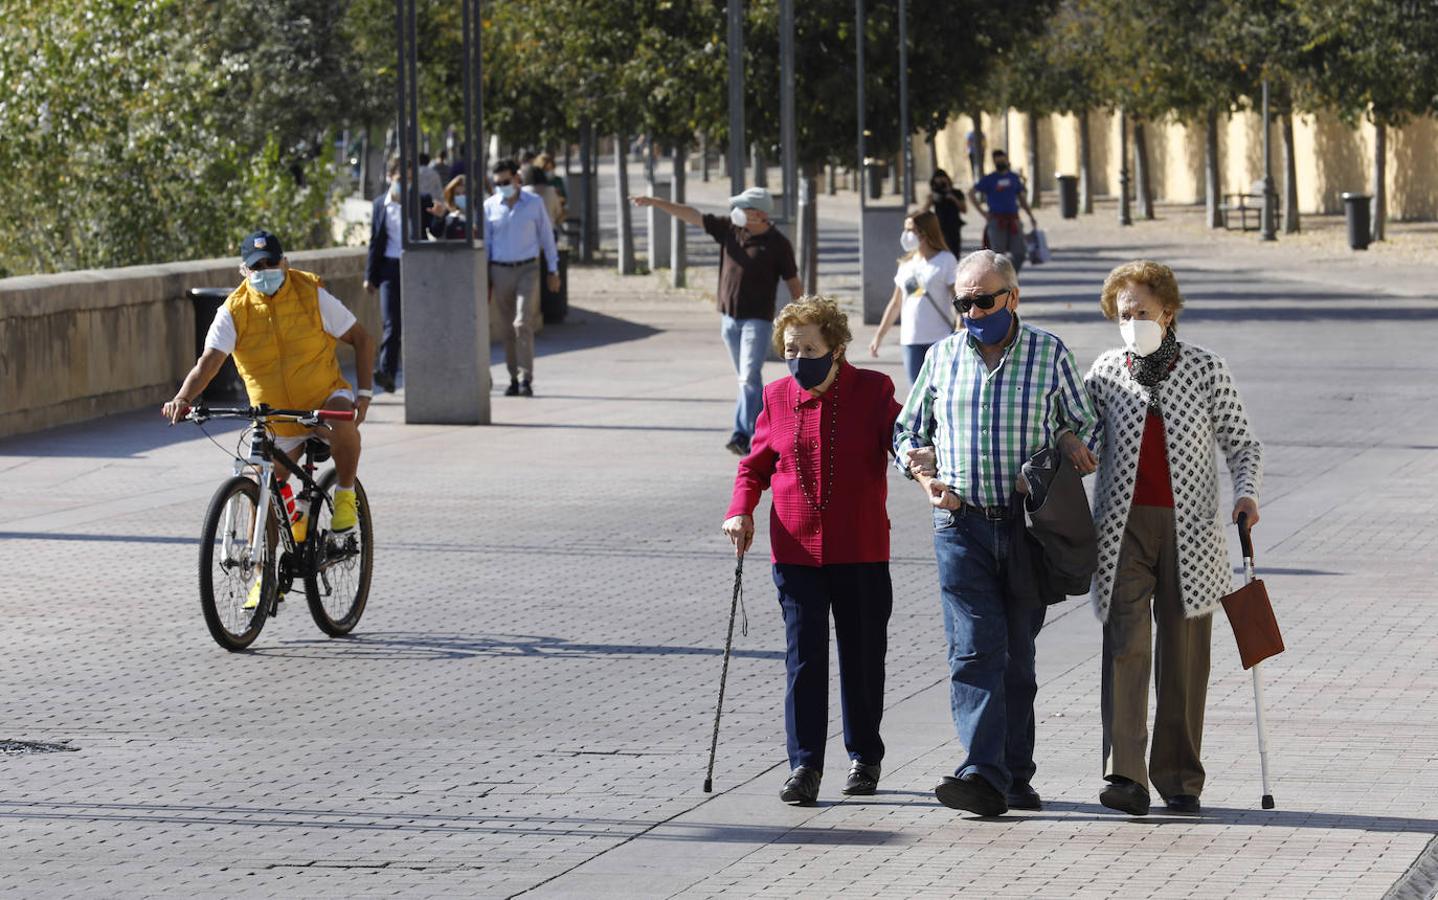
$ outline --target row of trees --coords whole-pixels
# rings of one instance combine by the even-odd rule
[[[1205,128],[1209,223],[1218,226],[1218,128],[1223,115],[1257,105],[1263,80],[1270,82],[1271,112],[1279,121],[1283,147],[1285,228],[1297,231],[1298,217],[1292,123],[1295,114],[1332,112],[1351,125],[1366,117],[1376,128],[1374,163],[1375,237],[1381,238],[1385,209],[1386,130],[1438,110],[1438,0],[1062,0],[1039,39],[1023,47],[998,87],[1013,106],[1037,113],[1084,113],[1101,108],[1125,110],[1133,123],[1139,214],[1152,218],[1152,192],[1148,183],[1144,123],[1168,116]]]
[[[0,160],[12,190],[0,212],[0,275],[231,254],[239,237],[261,221],[293,237],[296,247],[326,244],[336,196],[333,138],[342,130],[368,131],[379,145],[394,119],[394,0],[89,0],[0,0],[8,51],[0,56]],[[1438,0],[1011,0],[999,13],[989,0],[908,0],[911,121],[932,137],[955,113],[1009,106],[1035,113],[1123,109],[1133,120],[1142,163],[1145,123],[1170,114],[1207,127],[1213,152],[1220,118],[1252,102],[1261,78],[1270,79],[1279,117],[1323,109],[1378,125],[1380,169],[1385,130],[1438,107]],[[682,150],[701,136],[714,148],[727,142],[726,0],[491,0],[484,5],[484,127],[512,146],[569,146],[582,136],[613,135],[622,149],[637,133]],[[826,162],[852,166],[855,152],[855,17],[853,0],[798,0],[796,8],[798,150],[801,169],[812,180]],[[423,126],[437,136],[459,121],[462,53],[459,5],[451,0],[418,0]],[[867,118],[873,155],[898,153],[898,0],[867,0]],[[746,135],[763,147],[778,142],[778,0],[745,0]],[[1217,154],[1210,151],[1210,193],[1217,192]]]

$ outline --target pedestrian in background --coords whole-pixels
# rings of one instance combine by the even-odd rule
[[[938,215],[940,229],[949,251],[957,257],[961,252],[961,230],[965,222],[961,215],[968,210],[963,194],[954,190],[952,180],[944,169],[936,169],[930,180],[930,194],[924,207]]]
[[[1011,808],[1041,809],[1041,799],[1033,787],[1035,730],[1035,639],[1045,620],[1045,606],[1034,608],[1013,595],[1005,575],[1010,561],[1011,511],[1023,464],[1041,450],[1055,447],[1083,470],[1092,467],[1097,438],[1095,417],[1069,350],[1055,335],[1020,321],[1018,278],[1007,256],[981,249],[961,260],[956,278],[957,303],[965,327],[931,348],[895,427],[895,456],[906,463],[905,472],[918,480],[933,508],[934,538],[948,650],[951,711],[965,758],[934,790],[943,805],[985,816],[1001,815]]]
[[[389,181],[385,191],[373,200],[371,230],[363,288],[371,292],[378,291],[383,322],[382,336],[374,382],[386,392],[394,392],[401,365],[402,323],[401,279],[401,258],[403,254],[403,208],[401,202],[401,167],[398,159],[392,159],[387,166]],[[445,207],[435,205],[431,195],[420,194],[423,232],[415,237],[421,239],[434,228],[435,216],[443,216]]]
[[[431,164],[430,156],[426,153],[420,153],[418,159],[419,163],[418,182],[420,192],[436,198],[440,196],[446,183]]]
[[[556,234],[565,217],[564,200],[550,183],[544,169],[537,165],[529,165],[523,169],[523,190],[539,197],[544,203],[546,211]]]
[[[549,153],[545,152],[536,157],[535,162],[544,172],[549,182],[564,200],[568,200],[567,188],[564,178],[558,173],[554,159]]]
[[[914,383],[930,346],[953,332],[956,318],[952,304],[958,261],[947,247],[935,213],[923,210],[906,219],[900,242],[906,253],[899,260],[899,266],[894,279],[895,289],[882,315],[869,349],[872,356],[877,357],[884,337],[897,319],[900,323],[900,338],[908,381]]]
[[[881,373],[855,368],[845,358],[851,336],[846,317],[833,299],[813,295],[785,306],[775,324],[774,347],[787,361],[791,375],[767,384],[750,452],[740,461],[724,530],[742,557],[754,537],[753,512],[766,486],[773,489],[770,530],[773,575],[786,628],[785,717],[790,774],[779,795],[786,804],[811,805],[816,801],[824,767],[828,725],[829,616],[833,616],[839,664],[844,741],[851,763],[843,793],[866,796],[876,792],[885,747],[880,736],[888,623],[892,607],[886,472],[894,419],[899,410],[891,380]]]
[[[1023,178],[1011,171],[1006,151],[997,148],[993,153],[995,170],[977,181],[970,191],[970,199],[986,221],[982,247],[1007,255],[1016,272],[1020,271],[1026,258],[1026,245],[1019,213],[1020,207],[1027,214],[1031,227],[1037,228],[1037,223],[1026,201]]]
[[[971,180],[977,182],[984,176],[983,161],[986,148],[986,138],[976,122],[974,126],[966,135],[966,151],[971,171]]]
[[[550,291],[559,291],[558,256],[553,227],[540,196],[522,191],[516,163],[511,160],[501,160],[491,169],[495,191],[484,202],[484,243],[488,253],[491,296],[501,321],[507,368],[511,380],[505,396],[533,397],[534,349],[534,328],[540,312],[540,255],[547,267]]]
[[[752,188],[730,199],[730,214],[726,217],[700,213],[696,208],[649,196],[634,197],[636,207],[652,206],[704,230],[721,246],[717,307],[722,316],[721,332],[740,382],[732,433],[726,448],[740,457],[749,452],[756,421],[763,403],[762,367],[773,332],[773,319],[779,282],[785,283],[795,301],[803,294],[791,242],[769,222],[774,202],[766,189]]]
[[[1212,617],[1232,579],[1224,531],[1218,517],[1219,481],[1215,449],[1225,457],[1235,499],[1231,519],[1247,514],[1250,526],[1259,520],[1258,495],[1262,477],[1262,452],[1225,361],[1207,349],[1176,339],[1176,323],[1185,303],[1170,267],[1140,259],[1114,268],[1104,282],[1099,305],[1107,318],[1118,323],[1123,346],[1103,353],[1093,364],[1084,380],[1096,409],[1104,447],[1093,501],[1100,562],[1093,583],[1092,602],[1103,626],[1102,715],[1105,786],[1100,795],[1102,805],[1136,816],[1148,813],[1150,780],[1172,813],[1198,815],[1205,774],[1200,755],[1209,671]],[[1147,747],[1148,682],[1154,672],[1157,704],[1151,749]]]
[[[431,166],[435,171],[441,183],[447,185],[454,177],[450,170],[448,163],[448,155],[447,150],[441,149],[431,164]]]

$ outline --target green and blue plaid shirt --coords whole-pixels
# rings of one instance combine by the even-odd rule
[[[980,506],[1007,506],[1024,462],[1043,448],[1055,446],[1062,431],[1071,431],[1098,454],[1100,434],[1095,413],[1070,350],[1053,334],[1020,322],[1015,337],[995,370],[989,371],[972,338],[962,329],[932,346],[895,425],[895,465],[906,468],[908,449],[935,446],[938,480],[951,487],[965,502]]]

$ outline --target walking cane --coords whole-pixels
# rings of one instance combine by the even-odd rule
[[[1263,809],[1275,809],[1275,801],[1270,789],[1266,732],[1264,718],[1263,684],[1261,672],[1261,662],[1255,662],[1251,668],[1256,712],[1256,724],[1259,748],[1262,788],[1263,792],[1261,803]],[[1249,529],[1247,513],[1240,513],[1237,524],[1244,559],[1247,583],[1252,584],[1255,580],[1254,553]]]
[[[733,595],[723,660],[719,693],[707,772],[703,787],[705,793],[712,793],[712,775],[714,767],[722,708],[732,647],[732,642],[736,613],[742,606],[742,589],[743,557],[742,552],[737,558],[734,580]],[[742,634],[747,635],[748,627],[746,611],[742,627]]]

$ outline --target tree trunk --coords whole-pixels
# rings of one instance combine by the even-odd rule
[[[838,179],[837,174],[837,166],[831,163],[826,166],[827,172],[827,183],[826,190],[829,195],[835,195],[837,192]]]
[[[628,155],[627,151],[628,141],[627,135],[622,132],[616,132],[614,136],[614,155],[616,167],[616,193],[618,233],[618,270],[621,275],[635,274],[636,270],[632,216],[630,211],[627,167]]]
[[[1371,204],[1372,231],[1371,232],[1372,240],[1376,242],[1385,240],[1387,204],[1386,199],[1386,124],[1375,123],[1375,150],[1373,176],[1374,180]]]
[[[1205,128],[1205,184],[1206,214],[1208,226],[1215,229],[1224,228],[1224,214],[1221,208],[1221,194],[1219,164],[1218,110],[1212,108],[1207,114]]]
[[[581,223],[580,236],[580,258],[586,264],[593,262],[597,248],[597,225],[594,205],[592,199],[594,192],[595,153],[593,128],[589,119],[585,118],[580,122],[580,167],[579,190]]]
[[[1127,114],[1125,109],[1119,108],[1120,147],[1119,160],[1119,182],[1120,192],[1118,213],[1120,226],[1128,226],[1132,224],[1130,201],[1130,182]]]
[[[670,216],[670,247],[671,253],[670,276],[671,287],[682,288],[687,284],[687,271],[686,223],[678,217]],[[686,203],[686,176],[688,149],[687,145],[680,143],[673,148],[673,179],[671,199],[674,203],[682,204]]]
[[[1084,110],[1079,113],[1079,177],[1080,211],[1085,214],[1093,214],[1093,187],[1091,165],[1091,142],[1089,124],[1089,110]]]
[[[930,133],[927,138],[927,143],[930,172],[931,174],[939,168],[939,162],[936,143],[936,134]]]
[[[798,270],[805,294],[816,294],[818,289],[817,174],[817,167],[811,165],[803,167],[798,192],[797,216]]]
[[[1146,220],[1153,220],[1155,216],[1154,210],[1145,124],[1143,118],[1135,116],[1133,129],[1134,137],[1135,173],[1137,181],[1137,197],[1140,216]]]
[[[1031,112],[1026,116],[1026,140],[1027,146],[1026,163],[1028,170],[1027,190],[1028,194],[1027,201],[1031,209],[1041,207],[1039,128],[1039,119],[1037,115]]]
[[[753,174],[753,186],[755,187],[767,189],[767,164],[765,158],[758,142],[753,142],[751,146],[751,151]]]
[[[707,132],[700,132],[699,139],[699,148],[701,175],[701,181],[707,184],[710,180],[710,159]]]
[[[969,163],[972,179],[975,183],[983,177],[985,165],[986,145],[985,135],[982,129],[982,110],[976,109],[969,113],[973,126],[977,148],[977,157],[970,157]]]
[[[1300,232],[1300,215],[1298,205],[1298,194],[1296,174],[1296,158],[1294,142],[1293,113],[1289,111],[1282,116],[1282,128],[1285,181],[1285,189],[1283,211],[1284,233],[1291,234]]]

